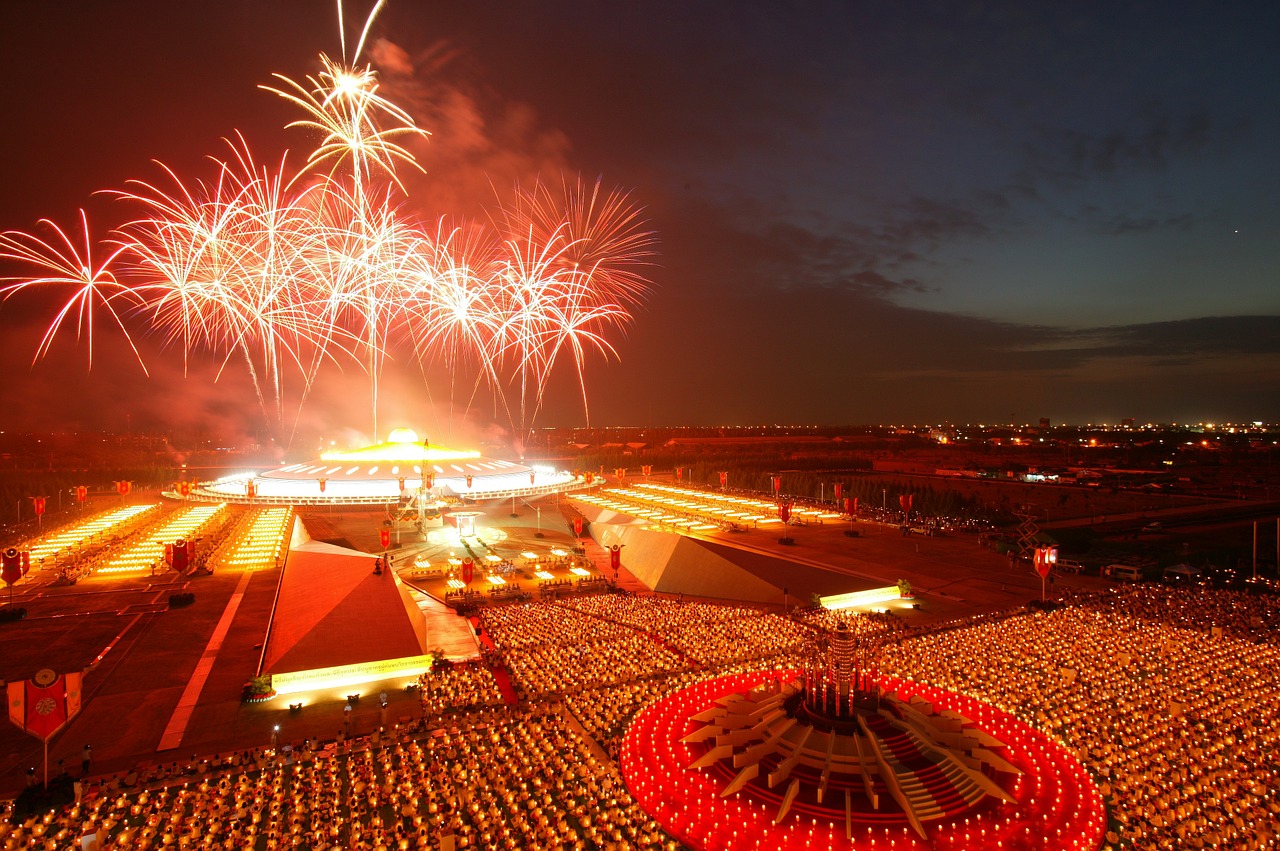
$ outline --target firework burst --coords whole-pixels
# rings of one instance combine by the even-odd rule
[[[453,381],[469,372],[475,376],[469,399],[484,384],[522,437],[542,407],[545,386],[558,362],[570,358],[587,408],[584,366],[589,355],[616,356],[609,336],[624,329],[650,289],[643,268],[652,261],[653,238],[628,195],[576,180],[553,186],[537,182],[491,216],[489,225],[422,224],[405,212],[408,199],[397,168],[420,168],[406,144],[429,136],[405,111],[379,93],[378,73],[357,61],[381,2],[370,16],[349,62],[339,1],[343,61],[319,55],[321,70],[301,83],[281,75],[266,89],[299,108],[304,116],[289,125],[317,132],[321,140],[296,171],[284,155],[274,166],[260,163],[238,133],[224,157],[213,157],[214,179],[189,181],[165,166],[161,183],[134,181],[112,194],[139,212],[96,248],[82,212],[83,240],[74,239],[51,222],[42,222],[50,237],[11,231],[0,235],[0,258],[12,261],[19,273],[0,279],[0,299],[48,286],[72,290],[44,333],[34,357],[41,358],[72,321],[92,352],[96,316],[104,313],[143,363],[132,335],[140,328],[189,359],[200,353],[213,354],[222,369],[242,363],[254,382],[265,416],[283,426],[291,390],[300,409],[325,362],[354,366],[367,373],[376,433],[379,379],[387,360],[401,354],[421,365],[444,364]]]

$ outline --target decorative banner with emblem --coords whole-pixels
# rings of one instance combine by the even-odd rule
[[[620,569],[621,565],[620,550],[621,552],[622,545],[616,544],[610,545],[610,565],[612,569],[616,571]]]
[[[11,722],[28,733],[46,742],[80,712],[81,704],[82,672],[77,672],[60,675],[50,669],[43,669],[37,673],[33,679],[7,683],[9,715]]]
[[[474,562],[471,557],[463,558],[461,569],[463,583],[469,586],[473,580],[474,574]]]

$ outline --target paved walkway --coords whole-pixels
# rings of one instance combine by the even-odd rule
[[[157,747],[157,751],[171,750],[178,747],[207,680],[254,571],[245,570],[199,660],[168,723]]]

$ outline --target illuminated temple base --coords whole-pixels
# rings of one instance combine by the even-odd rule
[[[417,656],[301,671],[276,673],[272,675],[272,687],[279,696],[336,689],[344,689],[373,682],[402,679],[407,683],[413,681],[431,666],[433,657],[429,654]]]
[[[639,804],[681,842],[698,849],[893,849],[897,851],[958,851],[981,848],[1026,849],[1097,849],[1105,829],[1105,810],[1100,793],[1079,763],[1057,742],[1001,710],[963,695],[891,677],[880,677],[881,688],[911,706],[927,705],[939,719],[962,719],[965,734],[980,738],[1013,772],[989,772],[1011,800],[992,799],[928,821],[924,837],[908,823],[889,795],[880,794],[877,808],[859,783],[831,784],[820,802],[812,788],[802,794],[787,775],[800,761],[787,765],[762,756],[753,744],[761,734],[747,725],[735,732],[718,725],[743,694],[777,688],[768,684],[796,678],[800,672],[761,671],[708,680],[689,687],[648,707],[632,722],[622,749],[621,766],[627,785]],[[926,774],[925,765],[885,753],[899,775]],[[788,718],[773,717],[778,729],[766,736],[785,735]],[[760,730],[772,709],[763,709]],[[780,776],[776,787],[768,782],[771,775]],[[920,781],[926,791],[933,792],[930,781]],[[870,791],[883,790],[883,777]],[[822,771],[821,760],[810,776]]]

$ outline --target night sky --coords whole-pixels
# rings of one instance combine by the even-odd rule
[[[650,299],[615,343],[620,359],[587,364],[591,425],[954,423],[1280,420],[1280,50],[1280,8],[1272,3],[554,3],[451,4],[390,0],[375,23],[366,56],[383,75],[384,90],[433,135],[414,151],[427,173],[406,178],[408,206],[427,220],[443,214],[479,216],[515,184],[576,174],[630,191],[659,238]],[[98,191],[161,175],[153,158],[188,176],[213,175],[204,157],[227,153],[222,139],[240,130],[263,162],[308,150],[306,133],[283,128],[298,115],[282,100],[257,88],[277,72],[298,79],[318,71],[317,54],[341,52],[333,2],[20,2],[0,5],[0,115],[0,229],[32,230],[42,216],[74,228],[82,206],[99,233],[125,214]],[[262,417],[242,369],[202,354],[157,353],[158,340],[143,340],[152,377],[145,378],[118,334],[96,338],[92,373],[84,346],[68,335],[45,361],[30,366],[41,333],[60,301],[24,295],[0,305],[4,393],[0,427],[147,428],[203,422],[251,434]],[[451,388],[445,375],[388,372],[379,422],[401,421],[444,436],[502,430],[490,400]],[[365,379],[352,370],[317,383],[301,409],[300,430],[369,432]],[[585,424],[583,406],[568,368],[552,386],[537,425]],[[348,43],[352,46],[371,3],[347,3]]]

